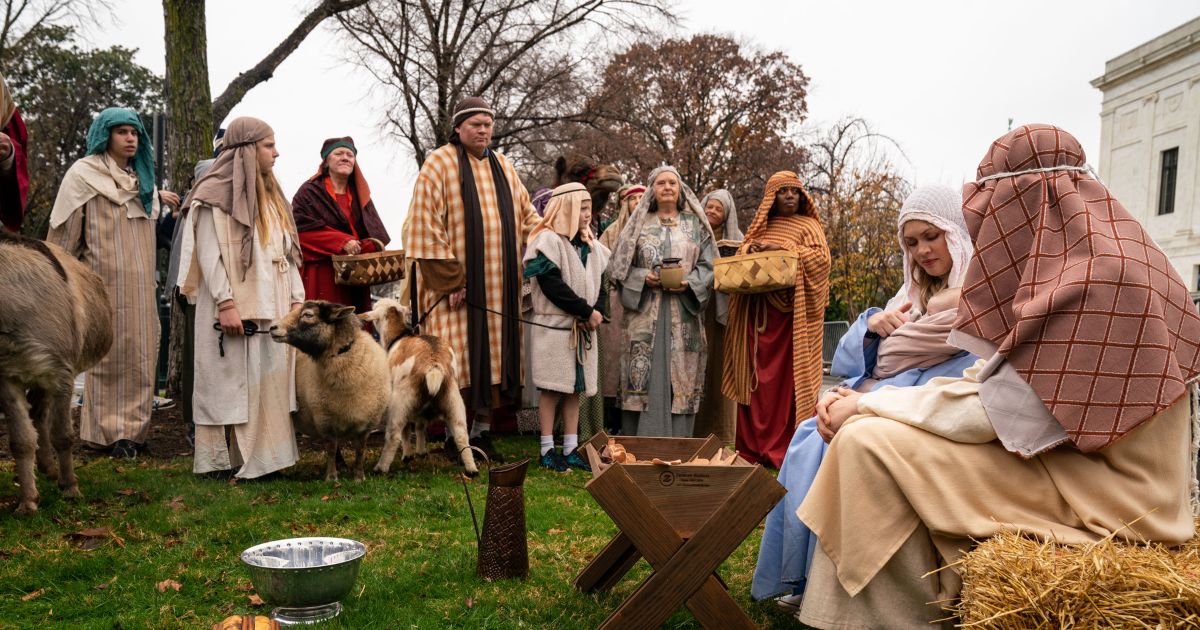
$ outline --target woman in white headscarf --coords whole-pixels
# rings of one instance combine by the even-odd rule
[[[623,435],[691,437],[704,386],[704,368],[706,364],[706,342],[703,325],[704,311],[713,290],[712,262],[715,256],[715,241],[702,208],[675,168],[664,165],[650,172],[649,190],[630,216],[622,230],[610,264],[611,277],[620,287],[621,304],[625,307],[622,346],[620,393]],[[685,278],[678,288],[664,287],[661,272],[665,258],[678,258]]]
[[[724,336],[728,315],[729,302],[728,295],[717,292],[706,309],[704,325],[708,348],[705,386],[694,430],[694,437],[706,437],[711,434],[716,435],[724,444],[734,443],[737,418],[737,404],[722,393]],[[701,200],[701,204],[717,245],[717,257],[734,254],[744,238],[738,222],[737,209],[732,195],[727,189],[717,189],[706,194]]]
[[[826,393],[818,404],[818,413],[841,396],[841,387],[866,392],[885,386],[904,387],[920,385],[936,377],[959,376],[978,359],[946,342],[957,313],[957,293],[961,290],[965,272],[973,250],[961,208],[961,194],[950,187],[933,185],[916,188],[904,202],[897,220],[897,236],[904,259],[904,284],[884,308],[870,308],[861,315],[839,342],[831,373],[849,375],[840,386]],[[752,587],[752,596],[759,600],[790,590],[794,593],[782,599],[783,605],[800,600],[817,538],[795,515],[811,484],[828,447],[818,428],[817,416],[798,425],[777,477],[789,492],[768,516]],[[953,306],[928,314],[930,303],[947,302]],[[890,370],[886,377],[879,372],[881,360]]]

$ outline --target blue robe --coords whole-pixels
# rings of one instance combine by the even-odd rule
[[[779,472],[778,480],[789,492],[767,517],[751,591],[753,599],[763,599],[785,592],[802,592],[817,542],[816,536],[795,514],[809,491],[828,446],[818,433],[815,416],[803,422],[797,427]],[[883,309],[871,308],[862,314],[840,341],[832,365],[831,374],[848,376],[841,385],[854,388],[869,378],[875,367],[880,338],[872,334],[868,336],[867,319]],[[958,377],[977,361],[977,357],[964,351],[939,364],[926,368],[914,368],[872,385],[872,390],[888,385],[899,387],[919,386],[936,377]]]

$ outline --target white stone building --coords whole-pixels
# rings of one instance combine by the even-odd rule
[[[1106,62],[1104,74],[1090,83],[1103,92],[1101,150],[1098,159],[1100,177],[1161,246],[1193,293],[1200,291],[1200,119],[1200,18],[1196,18],[1138,47]]]

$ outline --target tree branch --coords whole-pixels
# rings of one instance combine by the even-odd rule
[[[275,70],[291,53],[295,51],[311,31],[324,20],[337,14],[366,4],[367,0],[322,0],[280,44],[251,69],[239,74],[213,102],[213,115],[218,124],[225,119],[236,104],[240,102],[249,90],[271,78]]]

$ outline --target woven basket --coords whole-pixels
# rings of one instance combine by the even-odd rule
[[[765,293],[794,287],[796,270],[799,258],[798,254],[784,250],[773,250],[720,258],[714,261],[714,283],[717,291],[733,294],[752,294]]]
[[[404,278],[405,273],[404,269],[405,255],[402,250],[385,251],[383,243],[377,239],[371,238],[377,245],[379,252],[351,255],[335,255],[331,256],[334,269],[334,280],[336,284],[349,286],[364,287],[396,281]]]

